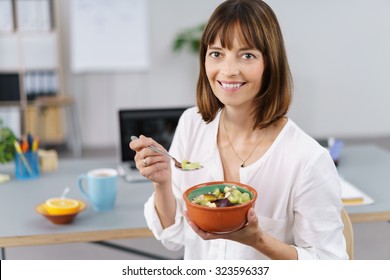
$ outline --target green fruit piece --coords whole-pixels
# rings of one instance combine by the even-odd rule
[[[217,189],[213,190],[212,194],[213,194],[217,197],[218,197],[222,194],[221,193],[219,188],[215,188]]]
[[[228,197],[227,197],[229,201],[233,204],[237,204],[239,201],[239,197],[236,195],[232,193],[230,193]]]
[[[197,196],[191,201],[197,204],[201,204],[203,200],[204,201],[205,201],[204,199],[204,195],[199,195]]]
[[[204,200],[201,200],[198,204],[202,206],[206,206],[209,202]]]
[[[200,163],[198,162],[190,162],[187,160],[183,160],[181,164],[182,169],[189,170],[193,169],[197,169],[200,168]]]
[[[231,191],[232,189],[232,187],[230,186],[225,186],[224,188],[224,192],[227,193]]]
[[[250,195],[247,193],[242,193],[242,203],[244,203],[250,201]]]
[[[216,203],[212,202],[207,202],[206,206],[212,208],[216,208],[217,207]]]
[[[237,189],[232,189],[231,192],[233,194],[237,196],[237,197],[241,197],[242,195],[242,193]]]

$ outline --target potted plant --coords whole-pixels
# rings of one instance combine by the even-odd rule
[[[15,150],[14,143],[17,139],[12,130],[4,125],[2,119],[0,119],[0,164],[3,164],[13,160],[15,152]]]
[[[184,47],[188,47],[191,52],[195,54],[198,54],[200,45],[200,42],[201,36],[205,27],[205,23],[203,23],[196,26],[189,28],[185,29],[179,33],[178,33],[173,42],[173,50],[176,51],[182,50]]]

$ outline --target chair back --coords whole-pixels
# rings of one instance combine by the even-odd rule
[[[350,260],[352,260],[354,257],[354,237],[352,224],[348,214],[344,208],[342,208],[341,215],[342,220],[344,225],[344,229],[343,233],[346,241],[346,249]]]

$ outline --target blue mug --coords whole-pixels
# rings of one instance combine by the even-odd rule
[[[107,168],[98,169],[92,170],[85,174],[79,176],[78,181],[79,188],[84,197],[91,202],[93,206],[96,211],[106,211],[110,210],[114,208],[117,195],[117,184],[118,174],[117,170]],[[84,188],[83,182],[87,182],[87,188]]]

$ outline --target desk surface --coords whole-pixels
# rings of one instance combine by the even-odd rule
[[[47,198],[60,196],[65,187],[69,187],[71,190],[68,197],[84,200],[77,187],[77,177],[91,169],[105,167],[116,167],[115,159],[98,160],[94,159],[87,160],[61,159],[59,165],[59,170],[51,173],[45,173],[40,178],[23,182],[15,180],[0,185],[0,247],[24,246],[59,243],[97,241],[114,239],[148,237],[153,235],[147,228],[143,213],[143,205],[154,190],[150,182],[143,182],[130,184],[119,179],[118,197],[115,209],[108,212],[95,212],[89,202],[87,209],[78,215],[72,224],[66,225],[54,225],[34,211],[37,204],[44,202]],[[375,200],[374,204],[361,206],[350,206],[346,207],[353,223],[363,222],[386,221],[390,220],[390,152],[375,146],[363,145],[347,146],[343,150],[338,169],[341,175]],[[10,164],[0,171],[12,173],[13,168]]]
[[[340,174],[346,179],[369,196],[374,199],[374,203],[369,205],[353,206],[347,206],[346,209],[353,223],[366,222],[390,221],[390,152],[375,145],[355,145],[351,146],[346,146],[342,151],[338,169]]]
[[[24,246],[72,242],[85,242],[127,238],[148,237],[152,235],[146,224],[143,213],[143,206],[147,199],[153,191],[152,185],[149,181],[129,184],[119,178],[118,193],[115,209],[107,212],[96,212],[88,201],[87,209],[79,214],[71,224],[65,225],[54,225],[44,217],[35,212],[35,207],[50,197],[58,197],[66,187],[71,188],[68,197],[86,201],[78,190],[77,179],[79,175],[95,168],[111,167],[116,169],[115,159],[100,160],[92,159],[86,160],[60,159],[58,171],[42,174],[40,178],[26,181],[19,181],[14,179],[4,184],[0,184],[0,247]],[[13,166],[7,166],[9,175],[13,172]]]

